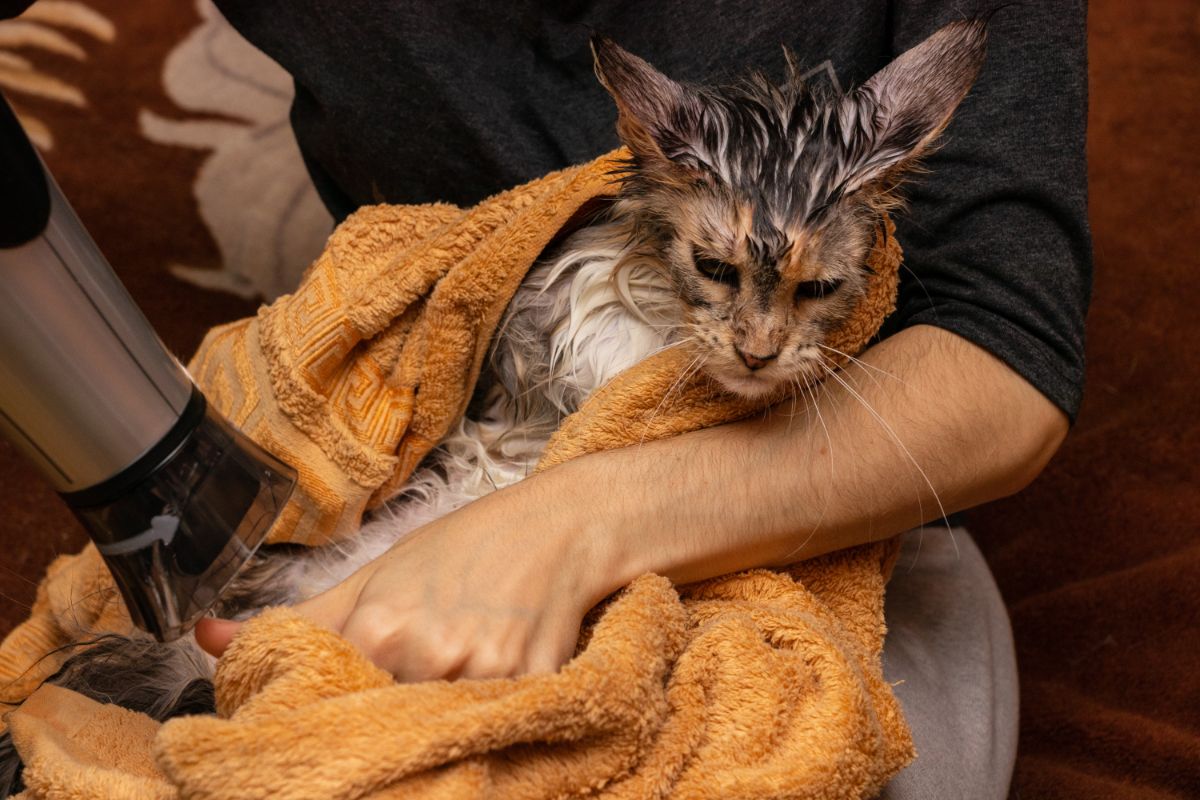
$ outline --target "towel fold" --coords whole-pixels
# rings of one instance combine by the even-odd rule
[[[217,666],[217,717],[185,717],[164,724],[45,686],[7,719],[24,762],[28,798],[358,798],[745,797],[859,798],[872,796],[913,757],[911,736],[881,671],[884,587],[896,550],[882,542],[814,559],[782,571],[754,570],[675,590],[664,578],[644,575],[589,616],[578,655],[557,674],[504,680],[396,684],[344,640],[285,609],[272,609],[245,625]],[[615,194],[621,152],[546,177],[464,210],[443,205],[363,208],[339,227],[295,294],[282,297],[253,318],[214,329],[200,347],[191,369],[212,403],[267,449],[300,469],[299,490],[270,535],[271,540],[321,545],[354,534],[364,512],[391,497],[466,408],[493,332],[525,273],[551,240],[586,212],[590,201]],[[689,358],[675,347],[651,357],[604,386],[556,431],[539,468],[590,452],[673,435],[759,412],[763,404],[732,397],[702,375],[669,393]],[[8,698],[30,692],[62,659],[34,659],[88,630],[129,630],[97,558],[91,549],[51,567],[32,618],[0,645],[0,685]],[[872,272],[868,294],[828,343],[847,354],[861,351],[893,306],[900,255],[889,221],[883,220],[868,265]],[[80,586],[90,587],[74,604],[52,601]]]

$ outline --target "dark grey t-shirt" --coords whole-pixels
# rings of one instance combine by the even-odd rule
[[[589,35],[601,31],[677,79],[709,84],[729,79],[754,66],[780,78],[783,73],[782,43],[794,50],[816,79],[846,88],[860,82],[948,21],[991,11],[998,3],[817,0],[808,3],[660,0],[426,2],[422,0],[220,0],[216,3],[242,33],[291,72],[297,84],[292,122],[320,195],[339,219],[363,203],[444,201],[466,204],[566,165],[592,159],[616,146],[614,106],[592,74]],[[1001,8],[991,20],[987,61],[978,82],[945,133],[942,147],[926,161],[931,172],[909,186],[910,209],[896,218],[906,261],[899,306],[884,333],[924,322],[954,331],[999,356],[1074,419],[1083,384],[1083,326],[1091,284],[1091,248],[1086,216],[1086,14],[1082,2],[1038,1]]]

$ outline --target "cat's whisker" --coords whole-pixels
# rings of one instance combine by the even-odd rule
[[[940,322],[938,315],[937,305],[918,273],[906,264],[901,261],[900,268],[908,273],[921,289],[925,296],[930,308],[933,312],[934,316],[934,320]]]
[[[682,388],[704,365],[707,361],[707,356],[701,353],[696,355],[675,380],[664,394],[643,426],[643,432],[638,444],[639,449],[643,444],[650,432],[651,426],[667,401],[676,390]]]
[[[669,342],[647,353],[643,359],[644,360],[657,355],[671,349],[679,346],[683,344],[683,340],[679,340],[675,341]]]
[[[873,416],[907,457],[911,464],[924,479],[938,504],[957,554],[957,543],[950,528],[940,497],[919,465],[903,443],[890,427],[868,402],[857,393],[837,374],[835,369],[822,362],[821,365],[829,376],[834,378],[849,393]],[[918,515],[922,521],[922,530],[925,515],[923,501],[918,490],[917,495]],[[923,542],[923,533],[918,533],[918,548],[914,556],[914,566],[920,553],[921,546]]]
[[[829,429],[821,413],[814,383],[805,382],[798,378],[792,378],[794,384],[806,393],[806,405],[811,407],[810,417],[815,417],[823,429],[826,438],[830,461],[829,484],[831,488],[835,484],[834,467],[833,444]],[[793,557],[801,553],[817,533],[826,515],[831,502],[831,496],[827,496],[816,521],[804,539],[799,544],[783,557],[782,563],[789,563]],[[813,457],[811,448],[808,454],[808,463],[811,470]]]
[[[838,371],[841,376],[861,391],[864,386],[863,379],[869,380],[871,384],[881,390],[884,388],[880,380],[873,375],[850,360],[843,364],[837,364],[832,358],[818,354],[824,366],[828,366]],[[849,369],[853,366],[860,367],[859,371],[853,372]]]
[[[794,376],[789,376],[788,383],[790,389],[791,403],[786,431],[790,434],[796,415],[796,406],[801,386],[799,379]]]
[[[809,390],[812,395],[812,402],[814,411],[819,424],[823,430],[826,439],[829,452],[829,460],[830,464],[829,473],[831,483],[835,481],[836,477],[836,465],[833,441],[829,428],[824,418],[820,405],[819,399],[810,387]]]
[[[498,491],[499,487],[492,474],[491,470],[486,467],[486,465],[482,467],[482,471],[487,480],[492,487],[493,491]]]
[[[663,406],[663,402],[670,398],[671,394],[682,391],[695,375],[698,374],[707,362],[707,356],[701,356],[697,362],[684,371],[680,378],[676,380],[660,402],[651,418],[647,423],[647,430]],[[643,432],[643,442],[646,434]]]
[[[27,675],[34,670],[46,659],[62,652],[90,647],[105,636],[101,635],[95,639],[71,642],[52,649],[40,656],[20,673],[4,684],[0,685],[0,693],[5,692],[18,683]],[[12,700],[0,698],[0,705],[17,706],[21,705],[27,697]]]
[[[817,342],[817,346],[830,351],[844,358],[863,369],[878,373],[899,383],[907,388],[908,383],[898,376],[888,371],[873,365],[867,363],[862,360],[840,350]]]
[[[33,607],[31,603],[19,601],[17,598],[0,591],[0,598],[25,611],[32,611]]]
[[[954,546],[957,558],[959,554],[958,546],[943,503],[937,491],[928,475],[896,433],[890,424],[875,410],[873,406],[833,369],[826,364],[822,364],[828,376],[837,381],[876,421],[895,443],[921,477],[935,499],[943,522]],[[923,504],[919,491],[917,497],[919,514],[924,525],[924,515]]]
[[[94,596],[106,594],[115,595],[117,591],[114,585],[93,590],[78,597],[72,597],[68,602],[65,610],[70,612],[72,616],[72,622],[78,627],[83,628],[82,624],[78,616],[78,609]]]
[[[800,544],[788,554],[788,558],[802,552],[820,529],[832,501],[832,488],[836,483],[836,470],[833,441],[830,431],[821,411],[819,399],[813,384],[808,384],[806,388],[812,398],[812,404],[815,415],[824,432],[827,443],[830,464],[828,476],[828,483],[829,491],[822,506],[821,511],[808,534]],[[812,457],[810,452],[810,466]]]
[[[701,357],[698,353],[680,373],[664,393],[662,397],[652,412],[650,416],[643,424],[643,432],[639,443],[639,447],[643,444],[649,432],[652,423],[677,386],[681,384],[689,374],[692,366],[698,362]]]
[[[32,580],[18,571],[4,564],[0,564],[0,568],[3,568],[5,572],[35,588],[39,585],[37,582]]]

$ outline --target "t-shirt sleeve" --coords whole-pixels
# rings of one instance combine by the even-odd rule
[[[911,209],[897,216],[898,237],[906,255],[898,308],[885,329],[885,335],[920,323],[955,332],[996,355],[1062,409],[1073,422],[1078,411],[1084,378],[1084,326],[1092,280],[1091,240],[1087,222],[1087,179],[1085,149],[1087,101],[1086,19],[1082,2],[1044,2],[1004,5],[989,24],[987,57],[978,81],[944,133],[940,148],[924,161],[929,171],[906,187]],[[946,22],[988,12],[994,5],[956,3],[896,3],[892,28],[893,56],[911,48]]]
[[[32,5],[35,0],[8,0],[5,2],[0,2],[0,19],[10,18],[14,18],[20,15]]]

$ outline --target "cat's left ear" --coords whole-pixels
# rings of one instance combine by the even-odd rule
[[[887,188],[925,152],[945,127],[976,79],[986,54],[986,20],[964,20],[944,26],[920,44],[902,54],[845,98],[839,115],[845,128],[856,128],[866,136],[847,136],[846,172],[840,194],[847,194],[865,186],[878,183]]]
[[[591,41],[597,77],[615,100],[619,113],[618,132],[622,140],[636,155],[645,160],[688,167],[698,167],[698,143],[702,102],[695,90],[671,79],[637,56],[625,50],[606,37],[594,36]]]

